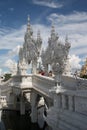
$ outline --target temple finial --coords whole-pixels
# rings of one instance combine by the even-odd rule
[[[70,45],[68,38],[68,35],[66,35],[65,41],[65,45],[70,48],[71,47],[71,43]]]
[[[68,35],[66,35],[65,41],[67,44],[68,40]]]
[[[54,21],[55,20],[52,20],[51,29],[51,34],[54,34],[55,32]]]
[[[52,29],[56,28],[54,26],[54,20],[52,20],[51,27],[52,25]]]
[[[40,37],[40,30],[38,30],[37,35],[38,40]]]
[[[27,21],[28,19],[28,25],[30,25],[30,16],[28,15]]]
[[[27,28],[27,32],[29,32],[32,36],[33,32],[30,24],[30,16],[28,15],[27,21],[28,19]]]

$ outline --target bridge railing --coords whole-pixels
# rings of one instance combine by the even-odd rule
[[[61,84],[61,89],[66,90],[80,90],[78,89],[83,90],[87,90],[87,79],[83,79],[78,77],[77,78],[72,76],[64,76],[63,74]],[[39,90],[40,92],[40,90],[48,94],[49,96],[49,90],[53,88],[55,85],[55,80],[53,78],[44,76],[37,74],[39,75],[33,75],[32,78],[32,83],[33,87]]]
[[[11,86],[15,86],[21,88],[28,87],[32,87],[32,75],[31,74],[29,75],[17,75],[13,77],[13,83],[12,81]]]
[[[87,117],[87,90],[74,90],[76,91],[70,90],[66,90],[68,91],[61,90],[57,95],[56,97],[57,103],[55,103],[56,105],[54,106],[58,107],[56,108],[62,110],[66,110],[70,111],[75,112],[86,115]]]
[[[2,89],[6,89],[13,86],[21,88],[24,87],[30,87],[28,86],[32,85],[32,75],[16,75],[14,76],[9,80],[8,81],[3,83],[1,86]]]
[[[55,85],[55,80],[52,78],[40,75],[33,75],[32,78],[32,85],[34,88],[35,89],[38,91],[42,92],[43,93],[47,93],[45,94],[49,95],[49,90],[51,90]]]
[[[78,89],[83,90],[87,90],[87,79],[79,78],[81,77],[77,77],[70,75],[72,76],[62,76],[62,87],[63,89],[72,90],[80,90]]]

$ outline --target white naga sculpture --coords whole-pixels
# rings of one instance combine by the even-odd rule
[[[52,66],[52,70],[55,76],[55,79],[58,85],[60,85],[61,81],[61,76],[63,73],[65,69],[66,62],[67,60],[70,47],[70,42],[69,44],[68,39],[65,40],[65,44],[63,44],[59,41],[59,37],[58,36],[55,32],[55,29],[53,25],[52,26],[51,35],[48,41],[48,45],[46,49],[46,51],[45,49],[42,53],[42,57],[41,55],[42,59],[42,61],[45,68],[45,71],[48,71],[48,65],[50,64]]]
[[[36,73],[37,63],[38,58],[40,53],[42,42],[41,36],[40,35],[40,31],[38,31],[37,37],[36,41],[33,37],[33,33],[30,23],[30,18],[28,17],[27,31],[26,31],[24,39],[24,43],[22,48],[20,48],[19,54],[19,58],[18,69],[21,75],[22,74],[26,74],[26,71],[28,67],[28,64],[32,63],[32,73]]]

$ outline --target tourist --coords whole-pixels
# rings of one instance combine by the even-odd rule
[[[45,75],[45,73],[42,69],[41,71],[41,75]]]
[[[49,77],[52,77],[52,71],[50,70],[48,74]]]
[[[39,74],[44,75],[45,75],[45,73],[42,69],[41,71],[40,69]]]

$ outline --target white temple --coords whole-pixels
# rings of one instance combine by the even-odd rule
[[[32,72],[33,74],[37,73],[37,65],[40,69],[41,67],[41,65],[39,61],[39,58],[41,58],[45,73],[48,73],[48,66],[50,65],[52,69],[53,73],[58,73],[62,74],[63,73],[69,75],[70,75],[70,66],[68,58],[69,49],[70,47],[70,42],[69,44],[68,39],[66,36],[65,43],[61,43],[63,42],[59,41],[59,37],[57,33],[55,32],[55,28],[53,24],[52,25],[50,38],[48,40],[48,44],[47,48],[43,51],[43,49],[41,53],[42,40],[40,35],[40,31],[37,32],[37,39],[34,39],[33,35],[33,31],[31,26],[30,23],[30,18],[28,17],[27,31],[26,31],[24,39],[24,43],[22,47],[20,48],[19,55],[18,69],[17,74],[22,75],[26,74],[27,69],[29,64],[32,64]]]
[[[46,122],[50,130],[87,130],[87,81],[86,79],[82,79],[78,77],[74,77],[70,75],[70,68],[69,59],[68,54],[69,56],[69,50],[71,46],[66,36],[65,43],[61,42],[57,33],[56,33],[54,25],[52,25],[49,40],[48,38],[47,48],[41,52],[41,50],[42,40],[40,35],[40,31],[38,31],[36,40],[33,36],[33,31],[31,26],[30,24],[30,20],[28,17],[28,20],[27,29],[25,34],[23,46],[20,48],[19,55],[19,59],[17,67],[17,74],[13,76],[10,80],[6,82],[1,84],[0,89],[1,87],[1,95],[7,97],[4,99],[6,99],[4,103],[6,103],[6,108],[10,109],[19,110],[21,115],[24,115],[27,108],[26,103],[26,99],[31,105],[31,119],[32,123],[34,123],[38,122],[38,123],[42,128],[45,121]],[[43,67],[44,67],[45,75],[38,74],[37,70],[38,60],[40,58],[41,58]],[[32,74],[30,75],[26,73],[29,64],[31,64],[32,68]],[[49,77],[48,75],[49,65],[51,66],[52,72],[54,75],[53,77]],[[40,121],[42,120],[43,121],[40,125]],[[42,106],[39,105],[44,105],[42,109]],[[19,103],[17,99],[19,99]]]

